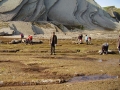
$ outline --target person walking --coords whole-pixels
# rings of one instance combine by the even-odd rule
[[[57,42],[57,35],[56,37],[55,32],[53,32],[52,36],[50,38],[51,50],[51,55],[54,54],[55,56],[55,49]]]
[[[117,47],[119,52],[120,55],[120,36],[119,34],[118,43]]]

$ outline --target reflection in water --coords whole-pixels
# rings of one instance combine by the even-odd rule
[[[114,79],[118,77],[116,76],[111,76],[104,74],[106,75],[99,75],[85,76],[81,76],[75,77],[71,79],[68,81],[69,83],[76,82],[81,82],[93,80],[99,80],[110,79]]]

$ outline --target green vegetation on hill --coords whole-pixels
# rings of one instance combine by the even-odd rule
[[[110,6],[106,7],[103,7],[108,13],[110,9],[111,11],[111,8],[114,12],[118,12],[120,15],[120,8],[116,8],[115,6]]]

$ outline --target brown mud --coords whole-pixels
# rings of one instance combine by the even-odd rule
[[[5,42],[0,44],[0,90],[11,90],[9,89],[16,90],[46,90],[88,90],[88,86],[90,90],[95,90],[98,86],[97,90],[119,90],[120,86],[120,69],[119,62],[120,56],[117,51],[116,47],[116,43],[112,43],[117,41],[115,40],[107,40],[108,42],[110,45],[109,49],[114,51],[117,52],[113,54],[101,55],[97,52],[101,49],[102,42],[103,44],[106,40],[95,40],[97,39],[92,40],[92,45],[86,45],[85,43],[81,44],[72,44],[72,40],[58,40],[59,44],[56,48],[56,55],[50,55],[50,47],[48,41],[49,40],[43,40],[43,44],[41,44],[25,45],[24,43],[16,44],[7,44],[7,42],[11,39],[5,39],[1,38]],[[61,87],[59,88],[56,87]]]

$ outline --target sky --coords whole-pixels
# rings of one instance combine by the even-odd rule
[[[95,1],[102,7],[110,6],[114,6],[118,8],[120,8],[120,0],[93,0]]]

